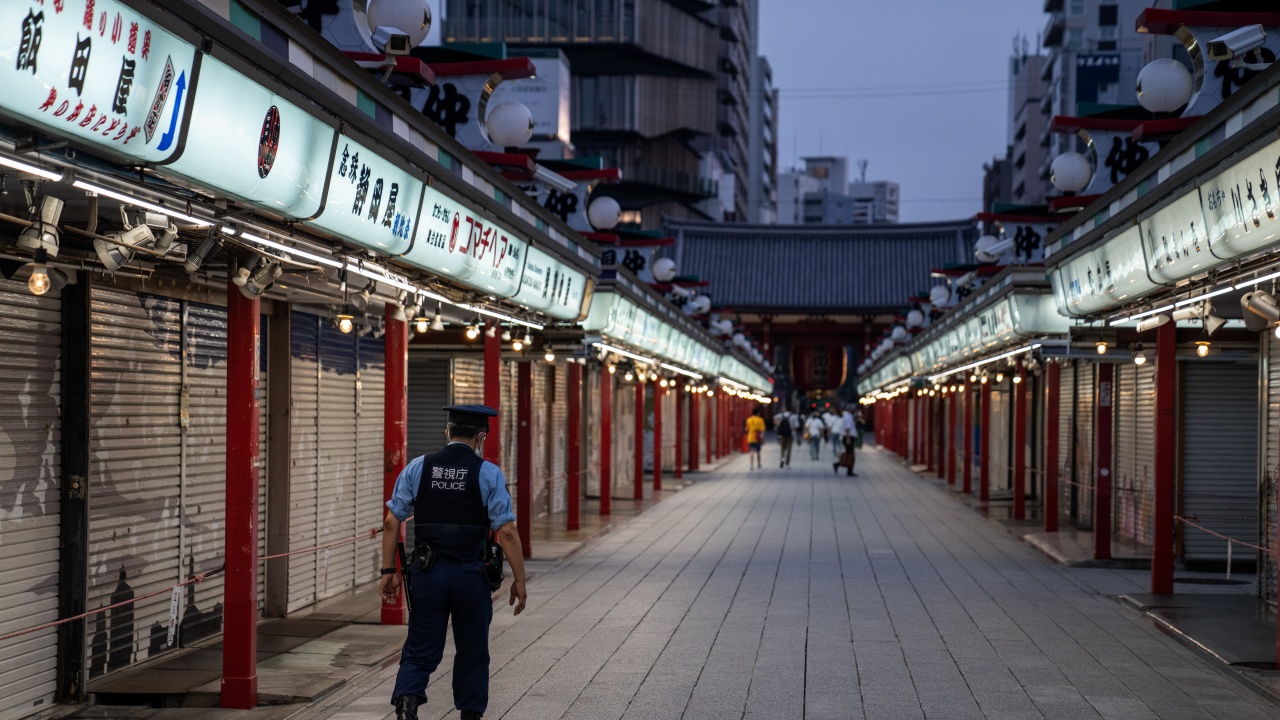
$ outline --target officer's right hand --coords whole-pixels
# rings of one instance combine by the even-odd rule
[[[519,615],[525,607],[527,598],[525,584],[525,580],[513,580],[510,591],[509,606],[515,604],[514,615]]]
[[[401,582],[399,574],[383,575],[380,580],[380,594],[383,600],[387,603],[394,603],[396,599]]]

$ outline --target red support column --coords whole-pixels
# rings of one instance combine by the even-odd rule
[[[974,408],[973,389],[969,381],[965,381],[962,390],[964,399],[963,416],[963,445],[962,456],[963,460],[962,485],[962,492],[967,495],[972,493],[973,448]]]
[[[689,461],[689,470],[696,473],[699,469],[700,456],[701,394],[695,390],[689,394],[689,447],[688,451]]]
[[[718,422],[719,410],[719,394],[713,391],[708,395],[707,408],[707,431],[708,435],[707,450],[707,462],[711,463],[718,458],[719,430]]]
[[[684,427],[683,384],[677,380],[673,387],[675,411],[675,426],[674,435],[675,439],[674,478],[678,480],[683,479],[683,465],[684,461],[683,442],[685,435]]]
[[[948,393],[947,404],[947,438],[944,444],[946,451],[946,479],[948,486],[954,486],[956,481],[956,406],[958,402],[957,393],[953,391]]]
[[[1028,397],[1025,367],[1020,364],[1016,371],[1015,396],[1014,460],[1013,477],[1013,518],[1019,520],[1025,519],[1026,452],[1027,412]]]
[[[662,489],[663,459],[663,410],[665,390],[660,383],[653,383],[653,448],[654,452],[652,486],[655,491]]]
[[[600,502],[599,513],[602,517],[611,515],[613,440],[612,428],[613,418],[614,373],[605,368],[600,375],[600,402],[601,416],[600,449],[601,456],[600,465]]]
[[[483,366],[484,384],[484,404],[501,413],[501,362],[502,342],[498,331],[491,336],[487,333],[484,334]],[[486,458],[500,465],[503,459],[502,452],[501,421],[496,420],[491,423],[483,451]],[[494,321],[490,324],[496,326],[498,322]]]
[[[924,406],[922,417],[925,427],[922,436],[924,451],[923,463],[926,467],[926,471],[934,470],[933,448],[934,438],[934,430],[933,426],[934,416],[934,396],[927,395],[927,390],[922,399]]]
[[[1094,559],[1111,559],[1112,490],[1112,481],[1110,469],[1112,462],[1112,392],[1114,363],[1099,363],[1096,393],[1095,438],[1097,473],[1095,484],[1094,515]]]
[[[981,384],[979,450],[979,484],[978,501],[983,502],[989,501],[990,478],[991,412],[991,398],[992,386],[990,381]]]
[[[646,395],[644,382],[637,382],[635,386],[635,399],[634,428],[635,432],[634,445],[634,482],[633,499],[638,500],[643,500],[644,448],[644,407]]]
[[[259,368],[260,302],[245,297],[237,286],[227,282],[228,339],[226,427],[225,546],[225,574],[223,612],[224,637],[221,688],[221,707],[237,709],[251,709],[257,706],[256,639],[258,564],[258,491],[259,417],[256,391]]]
[[[524,558],[531,557],[531,544],[532,456],[532,367],[530,362],[526,360],[518,363],[517,368],[517,489],[516,506],[517,526],[523,547]]]
[[[1045,465],[1045,483],[1044,494],[1045,532],[1058,532],[1059,512],[1059,441],[1061,429],[1059,424],[1060,404],[1060,375],[1061,365],[1057,362],[1049,362],[1045,367],[1046,390]]]
[[[384,406],[384,485],[383,500],[384,504],[391,499],[395,483],[407,460],[407,321],[395,319],[396,306],[388,303],[385,307],[385,322],[386,334],[384,339],[385,361]],[[381,606],[381,625],[401,625],[405,623],[405,606],[403,592],[398,591],[395,599],[391,602],[383,602]],[[401,537],[403,541],[405,527],[401,524]]]
[[[568,402],[567,415],[568,427],[567,448],[568,454],[567,463],[567,515],[566,526],[567,530],[578,530],[580,525],[581,469],[581,393],[582,365],[572,361],[567,368],[567,377],[566,390]]]
[[[1155,419],[1155,449],[1154,465],[1153,536],[1151,590],[1154,595],[1174,594],[1173,559],[1175,532],[1174,516],[1175,510],[1175,458],[1179,455],[1176,440],[1176,411],[1177,379],[1176,334],[1175,323],[1169,322],[1157,328]],[[1280,638],[1278,638],[1278,657],[1280,657]]]

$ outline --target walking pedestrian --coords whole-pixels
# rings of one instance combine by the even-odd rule
[[[484,405],[447,406],[446,445],[440,451],[413,459],[398,476],[384,521],[381,590],[384,601],[393,602],[402,580],[395,567],[401,524],[412,515],[415,519],[413,553],[402,556],[408,565],[402,569],[409,610],[409,624],[392,698],[397,720],[417,720],[419,706],[426,702],[427,682],[443,656],[446,631],[452,619],[455,651],[452,681],[454,702],[463,720],[479,720],[487,708],[489,672],[488,632],[492,616],[492,601],[485,571],[486,545],[492,528],[513,573],[509,602],[518,616],[526,606],[526,581],[522,549],[503,472],[493,463],[482,459],[479,454],[496,411]]]
[[[824,444],[831,441],[833,450],[833,456],[838,458],[839,452],[839,442],[838,431],[840,423],[840,416],[832,411],[829,407],[822,413],[822,420],[824,424],[824,428],[822,437]]]
[[[855,417],[851,410],[846,408],[842,415],[838,431],[838,437],[841,443],[842,451],[840,458],[833,465],[833,469],[837,474],[840,467],[847,467],[847,476],[856,477],[854,467],[856,463],[856,455],[857,429]]]
[[[746,426],[749,451],[749,469],[761,468],[761,449],[764,433],[766,429],[761,408],[757,405],[752,411],[752,415],[747,419]]]
[[[794,423],[795,414],[785,409],[774,416],[775,428],[780,450],[780,468],[789,467],[794,439],[797,433],[797,429]]]
[[[823,433],[826,427],[825,423],[817,412],[813,412],[805,424],[805,438],[809,441],[811,461],[820,459],[821,449],[823,441]]]

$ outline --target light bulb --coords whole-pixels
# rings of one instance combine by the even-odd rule
[[[1108,347],[1105,341],[1099,341],[1096,346],[1097,354],[1102,355],[1107,353]]]
[[[1022,377],[1018,375],[1016,375],[1012,378],[1012,382],[1015,384],[1020,384],[1022,381]]]
[[[549,363],[554,362],[556,356],[552,350],[548,349],[544,356],[545,360]]]
[[[28,282],[28,287],[31,293],[38,296],[44,295],[51,289],[52,285],[46,264],[37,262],[32,264],[31,275]]]
[[[1199,357],[1206,357],[1209,353],[1210,347],[1210,343],[1206,341],[1197,341],[1197,345],[1196,352]]]
[[[1277,339],[1280,339],[1280,325],[1277,325],[1276,329],[1275,329],[1274,333]]]
[[[997,373],[995,377],[996,382],[1001,384],[1004,380],[1004,374],[1002,373]]]
[[[634,375],[631,371],[627,371],[624,376],[624,381],[630,382],[634,380]]]
[[[608,366],[608,372],[612,375],[616,373],[616,366],[612,364]]]
[[[339,318],[338,326],[340,331],[345,334],[349,334],[353,328],[353,322],[351,317],[344,316]]]
[[[429,321],[425,318],[420,317],[415,322],[415,329],[418,334],[427,334],[429,327]]]
[[[668,387],[668,382],[665,378],[660,381],[660,385],[663,389],[664,388]]]
[[[1142,365],[1146,363],[1147,359],[1146,354],[1140,350],[1135,353],[1134,358],[1134,362],[1138,365]]]
[[[473,325],[467,327],[466,333],[466,337],[471,340],[476,339],[479,335],[479,328]]]
[[[987,384],[988,382],[988,376],[984,375],[981,378],[981,383],[983,384]]]
[[[649,377],[650,381],[657,381],[658,377],[656,373],[650,373]]]
[[[970,382],[977,382],[979,377],[975,374],[974,374],[970,376]]]
[[[518,352],[523,350],[524,344],[520,339],[513,341],[512,344],[513,350]]]

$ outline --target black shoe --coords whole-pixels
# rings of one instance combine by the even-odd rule
[[[482,720],[482,714],[474,711],[462,710],[460,715],[461,720]]]
[[[409,695],[403,695],[394,699],[393,703],[396,709],[396,720],[418,720],[418,710],[420,703],[419,697]]]
[[[833,463],[833,472],[837,474],[838,474],[839,467],[839,463],[837,463],[839,462]]]

